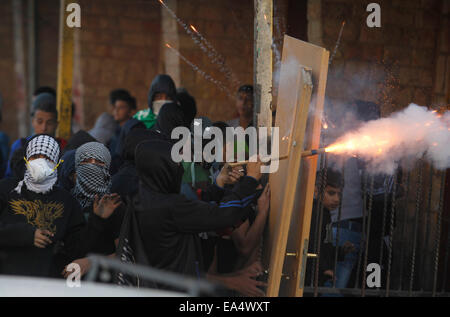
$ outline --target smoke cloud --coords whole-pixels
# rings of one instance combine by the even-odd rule
[[[357,156],[366,161],[369,173],[378,173],[393,174],[399,165],[401,161],[409,161],[423,158],[428,161],[437,169],[445,169],[450,167],[450,112],[442,115],[415,104],[411,104],[406,108],[387,117],[366,122],[356,129],[341,136],[332,144],[327,147],[327,151],[336,154],[352,156]]]

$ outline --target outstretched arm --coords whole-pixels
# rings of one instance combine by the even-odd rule
[[[258,212],[254,222],[250,226],[250,223],[248,219],[239,227],[235,230],[233,232],[231,236],[234,243],[239,253],[245,257],[249,257],[253,251],[259,244],[261,240],[263,231],[265,226],[268,214],[270,203],[270,189],[268,184],[264,190],[262,194],[258,200]]]

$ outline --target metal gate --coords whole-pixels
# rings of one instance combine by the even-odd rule
[[[327,176],[328,158],[324,154],[320,160],[320,167],[317,181],[319,192],[313,213],[316,225],[310,229],[310,238],[317,242],[309,250],[318,256],[307,258],[313,263],[309,267],[309,279],[305,280],[304,296],[376,296],[380,297],[399,296],[450,296],[449,256],[450,238],[449,222],[450,214],[448,202],[444,201],[445,189],[450,187],[446,179],[446,172],[438,171],[422,160],[418,160],[413,168],[408,172],[398,171],[394,176],[384,176],[384,190],[381,194],[374,191],[375,176],[363,172],[361,176],[363,208],[361,223],[361,237],[357,250],[357,258],[351,271],[351,278],[345,286],[337,284],[337,271],[340,267],[342,258],[338,261],[338,248],[335,248],[333,277],[326,283],[319,283],[319,267],[321,258],[321,241],[326,233],[322,232],[324,207],[322,203]],[[340,230],[342,206],[342,195],[336,221],[330,225],[334,231],[333,246],[342,245]],[[372,271],[367,269],[369,263],[374,263],[381,268],[378,286],[369,285],[367,279]],[[340,174],[344,176],[345,171],[343,166]]]

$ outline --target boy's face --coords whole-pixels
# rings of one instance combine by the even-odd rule
[[[41,110],[37,110],[34,115],[33,119],[32,120],[32,125],[34,130],[36,134],[47,134],[54,137],[56,130],[58,124],[56,114],[51,112],[46,112]]]
[[[32,155],[28,160],[30,162],[37,159],[41,159],[41,158],[45,159],[50,162],[52,161],[45,155],[43,154],[34,154],[36,155]]]
[[[117,100],[114,105],[113,109],[113,113],[114,119],[117,122],[121,125],[123,124],[130,119],[133,115],[133,110],[129,107],[128,103],[122,100]]]
[[[99,166],[105,166],[105,163],[101,161],[94,158],[87,158],[80,163],[81,165],[86,164],[93,164]]]
[[[243,92],[239,92],[237,98],[236,104],[236,108],[240,116],[241,115],[247,116],[252,114],[253,112],[253,96],[251,93]]]
[[[156,93],[153,98],[153,101],[165,100],[169,100],[169,97],[164,93]]]
[[[332,210],[334,210],[339,207],[340,200],[341,190],[340,188],[333,187],[329,185],[327,185],[325,189],[323,200],[323,203],[324,207],[331,211]]]

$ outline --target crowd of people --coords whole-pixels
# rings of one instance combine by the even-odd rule
[[[137,111],[137,100],[125,89],[112,90],[109,97],[110,108],[98,117],[93,128],[86,131],[73,126],[71,139],[67,140],[55,137],[58,121],[55,89],[43,86],[35,91],[31,110],[33,135],[14,141],[10,148],[7,134],[0,133],[1,168],[0,193],[0,274],[60,278],[68,277],[71,272],[66,269],[69,263],[79,264],[83,277],[92,266],[87,257],[91,252],[196,278],[205,278],[224,286],[229,295],[263,296],[266,285],[260,260],[262,238],[269,212],[270,190],[267,177],[262,177],[260,161],[232,167],[226,163],[199,161],[175,163],[170,154],[175,141],[171,137],[172,129],[185,126],[194,134],[194,120],[200,120],[203,130],[215,126],[224,132],[227,127],[248,127],[253,125],[253,87],[249,85],[240,86],[236,96],[236,118],[227,122],[212,122],[208,117],[197,117],[196,99],[183,88],[177,88],[170,76],[162,74],[155,77],[148,92],[148,109]],[[345,176],[336,167],[326,169],[326,184],[319,184],[324,171],[319,171],[313,208],[309,249],[312,253],[320,251],[320,266],[309,260],[305,284],[323,286],[347,287],[362,245],[361,231],[364,208],[360,161],[352,159],[345,161]],[[135,286],[140,285],[162,288],[167,287],[117,272],[110,283]],[[383,198],[388,191],[384,181],[376,189],[373,210],[383,209]],[[379,232],[373,243],[373,260],[380,253],[379,242],[383,235]],[[378,114],[365,104],[360,106],[368,121]],[[231,148],[224,145],[223,154]],[[375,221],[374,231],[381,225]]]
[[[70,263],[78,264],[84,277],[92,265],[86,256],[93,253],[118,258],[125,262],[136,263],[196,278],[205,278],[224,286],[229,295],[263,296],[266,283],[257,279],[263,272],[259,257],[259,249],[269,210],[270,189],[260,170],[261,162],[248,163],[245,167],[233,167],[221,162],[173,162],[170,152],[175,141],[170,136],[175,127],[185,127],[193,131],[193,122],[197,115],[195,98],[182,88],[177,89],[170,76],[162,74],[155,77],[149,89],[147,109],[138,111],[136,99],[125,88],[111,91],[109,101],[111,107],[98,117],[93,128],[89,130],[72,129],[72,136],[67,140],[55,137],[58,121],[55,90],[49,87],[41,87],[34,92],[31,110],[33,135],[15,140],[10,147],[6,136],[1,138],[2,178],[0,182],[0,274],[57,278],[67,278],[71,272],[67,268]],[[223,130],[229,126],[246,128],[252,125],[253,87],[246,84],[237,91],[236,107],[239,117],[228,123],[222,121],[214,122],[205,117],[197,118],[207,127],[215,126]],[[111,283],[137,286],[136,280],[117,271]],[[166,288],[151,281],[139,281],[139,285]]]

